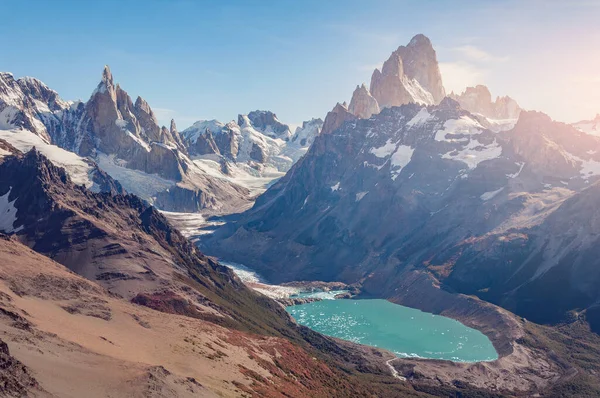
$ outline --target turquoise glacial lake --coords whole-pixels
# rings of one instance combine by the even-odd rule
[[[299,324],[306,326],[322,334],[366,345],[378,347],[391,351],[399,357],[411,357],[449,360],[457,362],[475,362],[496,360],[498,356],[490,340],[482,333],[466,326],[455,320],[402,306],[380,299],[351,300],[347,299],[325,300],[287,307],[288,313],[292,315]]]

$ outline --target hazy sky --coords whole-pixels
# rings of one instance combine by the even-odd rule
[[[104,64],[110,64],[115,80],[134,98],[139,94],[148,101],[164,125],[174,117],[181,129],[200,119],[215,118],[226,121],[255,109],[273,110],[282,121],[294,124],[313,117],[322,117],[339,101],[349,100],[355,85],[370,81],[373,68],[380,65],[394,49],[407,43],[414,34],[423,33],[431,38],[438,55],[446,89],[460,91],[466,86],[481,83],[487,84],[493,95],[511,95],[525,108],[544,111],[556,119],[569,122],[591,118],[600,111],[600,0],[546,1],[515,0],[511,1],[294,0],[186,1],[168,0],[122,1],[37,1],[16,0],[0,2],[2,12],[0,70],[13,72],[16,77],[37,76],[66,99],[87,99],[99,81]]]

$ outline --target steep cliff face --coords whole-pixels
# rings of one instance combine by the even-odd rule
[[[381,71],[375,70],[371,79],[370,92],[377,101],[380,108],[385,108],[414,102],[429,105],[438,103],[445,97],[445,93],[435,51],[429,39],[423,35],[419,34],[412,38],[407,46],[400,46],[383,65]]]
[[[545,295],[530,286],[542,286],[547,279],[562,275],[572,281],[555,295],[564,298],[570,309],[585,309],[600,298],[591,292],[580,269],[571,268],[569,257],[577,251],[554,252],[546,261],[540,255],[544,240],[552,236],[553,248],[587,247],[584,257],[593,264],[594,244],[582,242],[583,236],[596,236],[593,222],[582,234],[555,234],[560,228],[554,218],[568,224],[572,218],[562,206],[563,202],[583,196],[594,197],[592,187],[600,177],[600,140],[536,112],[522,112],[518,123],[511,131],[495,132],[486,128],[482,118],[465,111],[453,100],[445,99],[437,106],[406,105],[385,110],[371,118],[346,121],[331,133],[320,135],[307,154],[284,177],[271,187],[237,223],[225,226],[205,243],[207,252],[226,256],[233,261],[250,261],[265,276],[275,281],[300,280],[338,280],[362,283],[365,294],[394,298],[403,296],[398,289],[407,281],[425,278],[425,284],[440,284],[456,291],[478,295],[534,320],[557,321],[565,314],[566,306],[554,306],[545,313],[536,314],[523,306],[535,296],[540,304]],[[426,298],[413,290],[416,300],[423,305],[435,296],[433,290]],[[596,264],[585,268],[590,281],[597,279]],[[547,260],[557,265],[546,274]],[[533,231],[540,228],[539,237],[533,245]],[[581,206],[582,217],[594,210]]]
[[[329,134],[336,130],[343,125],[344,122],[356,119],[357,117],[349,111],[345,103],[343,104],[337,103],[335,107],[327,114],[322,127],[321,134]]]
[[[377,101],[370,93],[364,84],[360,86],[357,86],[353,94],[348,110],[353,114],[359,118],[367,118],[371,117],[371,115],[379,113],[380,109]]]

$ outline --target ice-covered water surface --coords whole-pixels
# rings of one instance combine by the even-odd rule
[[[259,274],[247,267],[242,264],[220,260],[219,261],[220,263],[232,269],[237,276],[245,283],[265,283],[263,279],[259,275]]]
[[[249,268],[241,264],[219,260],[220,263],[232,269],[235,274],[247,285],[251,288],[259,292],[272,298],[286,298],[300,293],[300,289],[295,287],[282,286],[278,285],[270,285],[258,274]]]
[[[336,295],[346,293],[346,290],[316,291],[303,291],[303,288],[268,284],[259,274],[246,266],[238,263],[229,262],[220,260],[220,263],[232,269],[237,276],[247,285],[255,290],[268,296],[274,298],[318,298],[324,300],[334,300]]]
[[[329,291],[320,291],[300,292],[290,297],[295,298],[316,298],[324,300],[333,300],[336,296],[340,294],[344,294],[348,292],[347,290],[331,290]]]
[[[287,311],[301,324],[323,334],[362,344],[383,348],[393,352],[400,357],[414,357],[449,360],[459,362],[474,362],[495,360],[498,356],[490,340],[479,331],[467,327],[452,319],[427,313],[414,309],[394,304],[386,300],[376,299],[372,300],[326,300],[288,307]]]

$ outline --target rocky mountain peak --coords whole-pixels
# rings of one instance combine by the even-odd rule
[[[348,110],[357,117],[365,119],[371,117],[371,115],[379,113],[380,110],[377,101],[371,94],[364,83],[360,86],[357,86],[353,94]]]
[[[487,86],[483,85],[478,85],[474,87],[467,87],[463,93],[459,94],[450,93],[450,97],[459,102],[462,107],[472,113],[480,114],[491,119],[515,119],[519,117],[521,109],[515,100],[507,96],[501,97],[497,97],[493,102],[491,93]]]
[[[401,46],[385,61],[381,70],[375,69],[371,79],[370,92],[377,101],[380,108],[398,106],[412,102],[430,105],[439,103],[445,96],[445,92],[442,81],[436,54],[429,39],[423,35],[416,35],[407,46]]]
[[[148,103],[142,97],[138,96],[136,99],[135,104],[135,108],[146,113],[146,114],[151,115],[153,116],[153,112],[150,107]]]
[[[108,65],[105,65],[103,70],[102,77],[102,83],[103,81],[106,85],[107,84],[113,85],[113,77],[110,69]]]
[[[174,119],[171,119],[170,126],[170,133],[173,134],[173,135],[178,133],[177,127]]]
[[[253,128],[272,138],[280,138],[288,141],[292,134],[289,126],[279,121],[275,113],[268,111],[257,110],[251,112],[246,115],[238,115],[238,125],[241,127],[249,123]]]
[[[433,47],[431,42],[429,38],[423,34],[417,34],[412,38],[407,47],[425,47],[429,49],[433,50]]]
[[[69,104],[61,99],[56,92],[52,90],[40,81],[34,78],[26,77],[15,80],[11,73],[0,73],[0,129],[22,129],[30,131],[43,139],[46,143],[50,143],[51,139],[48,128],[43,121],[50,125],[59,122],[52,112],[61,111],[68,108]]]
[[[445,97],[440,103],[438,107],[439,109],[444,110],[448,110],[457,111],[461,109],[459,102],[449,97]]]
[[[356,116],[349,111],[345,103],[341,104],[338,102],[334,108],[327,114],[322,127],[321,134],[328,134],[334,131],[340,127],[345,121],[352,120],[356,119]]]

